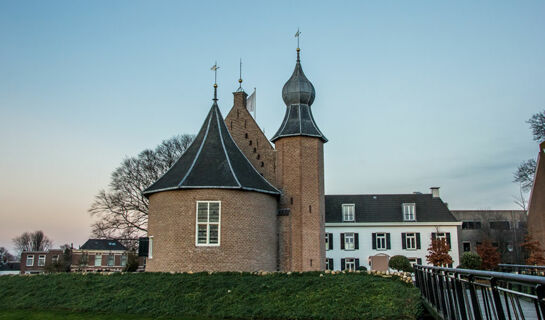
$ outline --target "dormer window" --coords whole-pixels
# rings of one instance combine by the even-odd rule
[[[403,214],[403,220],[406,221],[415,221],[416,219],[416,209],[415,211],[416,206],[415,203],[404,203],[402,204]]]
[[[351,222],[355,221],[355,204],[342,204],[342,212],[343,222]]]

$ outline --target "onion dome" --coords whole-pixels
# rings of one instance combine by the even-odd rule
[[[160,178],[142,193],[148,197],[154,193],[168,190],[208,188],[235,189],[261,192],[275,195],[279,195],[280,191],[270,184],[253,166],[238,147],[232,138],[226,126],[218,106],[216,96],[216,86],[215,84],[214,102],[198,134],[193,142],[174,165]]]
[[[329,141],[321,132],[316,124],[311,111],[311,106],[315,98],[315,91],[314,87],[304,74],[300,60],[300,50],[298,47],[296,65],[293,73],[282,89],[282,97],[287,107],[286,113],[283,121],[279,129],[270,141],[275,141],[282,137],[295,136],[307,136],[320,138],[324,142]]]

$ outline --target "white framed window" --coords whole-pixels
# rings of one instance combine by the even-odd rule
[[[94,263],[95,261],[94,265],[97,266],[101,266],[102,264],[102,255],[98,254],[96,256],[95,254],[95,259]]]
[[[345,270],[349,270],[354,271],[356,270],[356,259],[354,258],[346,258],[345,261]]]
[[[153,236],[149,236],[148,243],[148,259],[152,259],[153,257]]]
[[[344,245],[345,250],[355,250],[355,234],[353,233],[345,233],[344,236],[344,241],[345,247]]]
[[[342,208],[343,222],[351,222],[355,221],[355,204],[342,204]]]
[[[405,241],[406,241],[405,245],[406,249],[411,250],[416,250],[417,248],[417,237],[416,233],[406,233]]]
[[[45,264],[46,256],[44,255],[39,255],[38,262],[38,266],[45,266]]]
[[[197,201],[197,206],[196,245],[199,246],[220,246],[220,227],[221,205],[221,201]]]
[[[403,214],[403,220],[406,221],[415,221],[416,219],[416,215],[415,211],[416,205],[415,203],[404,203],[402,204]]]
[[[386,233],[376,233],[376,250],[386,250],[387,248],[387,237]]]
[[[127,262],[127,255],[123,254],[121,257],[121,266],[126,266]]]
[[[26,266],[33,266],[34,264],[34,255],[27,255],[26,264]]]
[[[333,263],[333,259],[331,258],[326,258],[326,270],[333,270],[334,266]]]
[[[107,265],[110,266],[114,266],[115,262],[115,256],[113,254],[109,254],[111,255],[108,255]]]
[[[440,233],[436,233],[436,239],[445,239],[443,240],[447,241],[447,238],[446,233],[442,232]]]
[[[52,258],[52,263],[54,264],[58,262],[59,260],[59,256],[57,255],[53,255]]]
[[[329,249],[330,247],[330,243],[329,241],[330,235],[329,233],[325,233],[325,250],[327,251],[331,249]],[[327,264],[327,260],[326,258],[326,262]],[[326,270],[330,270],[328,269],[326,268]]]

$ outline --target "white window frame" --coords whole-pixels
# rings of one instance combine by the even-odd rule
[[[196,201],[196,217],[195,240],[195,246],[220,246],[221,240],[221,201]],[[207,222],[198,222],[198,209],[200,203],[206,203],[208,206],[208,213]],[[219,212],[218,213],[218,222],[209,222],[210,210],[210,203],[217,203]],[[217,225],[218,231],[218,239],[217,243],[210,243],[210,225]],[[199,231],[199,225],[206,225],[207,230],[206,233],[206,243],[199,243],[198,235]]]
[[[356,269],[356,258],[345,258],[345,263],[344,270],[350,270],[355,271]],[[349,267],[352,266],[352,268]]]
[[[38,258],[38,266],[45,266],[46,259],[46,255],[39,255]]]
[[[59,259],[59,255],[53,255],[52,258],[52,262],[53,264],[57,263]]]
[[[354,222],[355,220],[355,204],[342,204],[342,218],[343,222]],[[345,207],[347,211],[345,213]],[[351,207],[351,211],[350,213],[350,209]]]
[[[376,233],[376,239],[375,244],[376,250],[383,251],[383,250],[387,250],[387,233]],[[381,242],[383,242],[383,245],[384,246],[378,244],[382,244]]]
[[[329,265],[330,258],[326,258],[325,261],[326,259],[325,267],[326,265],[325,270],[331,270],[331,269]]]
[[[26,262],[26,266],[33,266],[34,264],[34,255],[27,255]],[[31,261],[31,263],[28,262]]]
[[[344,236],[344,250],[348,250],[350,251],[355,250],[355,233],[345,233]],[[351,243],[347,240],[350,238],[352,240]],[[350,247],[349,245],[350,243]]]
[[[325,250],[327,251],[331,250],[329,248],[329,234],[331,233],[325,233]]]
[[[418,258],[412,257],[407,259],[409,260],[409,261],[412,267],[418,263]]]
[[[115,255],[113,254],[109,254],[107,260],[107,266],[111,267],[114,266],[115,266]]]
[[[416,204],[414,203],[404,203],[402,204],[403,216],[403,221],[416,221]]]
[[[126,254],[122,254],[120,260],[120,265],[124,267],[125,266],[126,266],[128,260],[128,256]]]
[[[406,250],[417,250],[417,234],[415,233],[406,233],[405,236],[405,246]]]
[[[96,254],[95,257],[94,262],[94,266],[102,266],[102,256],[104,255],[100,254]],[[100,260],[100,264],[98,264],[96,263]],[[96,258],[100,257],[100,259],[98,259]]]
[[[446,232],[437,232],[436,235],[436,239],[444,239],[446,242],[447,240]]]
[[[148,239],[148,259],[152,259],[153,257],[153,236],[149,236]]]

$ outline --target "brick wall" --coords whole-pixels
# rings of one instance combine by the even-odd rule
[[[537,168],[535,173],[534,182],[529,201],[528,218],[528,229],[533,239],[539,241],[542,247],[545,248],[545,142],[541,142],[537,162]]]
[[[243,92],[234,92],[234,105],[228,114],[225,118],[226,125],[234,141],[256,169],[260,173],[272,184],[276,186],[275,179],[275,151],[274,149],[252,116],[246,108],[247,93]]]
[[[262,270],[271,271],[276,270],[277,256],[277,232],[276,227],[277,197],[261,193],[246,191],[223,189],[189,189],[185,190],[165,191],[151,195],[149,209],[148,235],[152,237],[152,258],[147,260],[146,271],[180,272],[195,271],[255,271]],[[197,201],[221,201],[220,247],[203,247],[195,245],[196,231],[196,213]]]
[[[325,212],[324,179],[323,144],[321,140],[316,138],[300,136],[281,138],[275,142],[277,153],[277,176],[276,181],[283,191],[280,208],[290,208],[290,214],[289,221],[279,223],[290,225],[283,227],[288,228],[291,235],[289,241],[283,241],[289,248],[280,250],[282,259],[280,263],[283,270],[293,270],[298,271],[321,270],[325,269],[325,253],[324,232]]]

